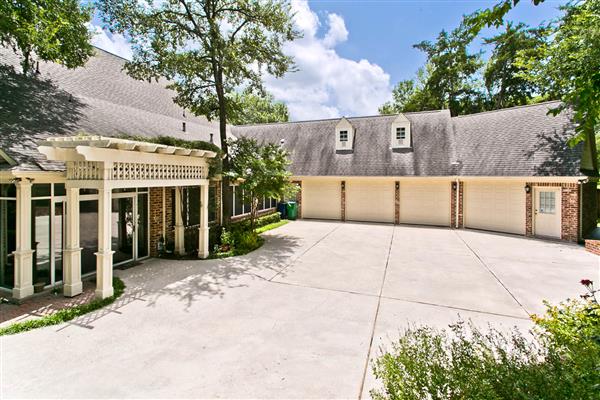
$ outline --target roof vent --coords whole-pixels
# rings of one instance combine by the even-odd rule
[[[281,139],[280,142],[280,146],[284,146],[285,142],[285,139]]]
[[[183,111],[183,117],[186,118],[186,112],[184,108]]]
[[[182,122],[182,131],[185,132],[186,132],[186,122]]]
[[[214,138],[213,140],[214,134],[212,133],[210,133],[210,143],[214,143]]]

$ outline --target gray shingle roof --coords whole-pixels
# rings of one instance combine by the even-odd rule
[[[582,145],[571,148],[565,143],[574,133],[574,127],[570,120],[570,113],[565,111],[556,116],[548,115],[548,110],[558,107],[559,102],[548,102],[535,105],[524,106],[452,118],[459,157],[462,162],[461,175],[495,176],[580,176],[579,168]]]
[[[451,119],[448,110],[404,114],[411,121],[412,149],[391,150],[391,125],[397,116],[380,116],[347,118],[356,130],[353,153],[341,154],[335,152],[335,127],[340,119],[274,124],[238,126],[232,128],[232,132],[236,135],[246,136],[274,143],[280,143],[281,139],[285,140],[285,146],[291,154],[291,169],[294,175],[351,176],[442,176],[454,174],[451,163],[456,156],[451,134]]]
[[[183,110],[172,102],[173,92],[164,87],[165,82],[151,83],[132,79],[122,70],[125,60],[99,49],[84,67],[70,70],[54,63],[40,63],[40,75],[34,79],[22,76],[19,67],[19,59],[11,50],[0,48],[0,147],[19,164],[11,169],[28,170],[64,170],[63,163],[49,162],[37,150],[37,142],[49,136],[61,136],[85,133],[112,136],[123,134],[149,136],[170,136],[184,139],[209,141],[212,132],[215,144],[219,144],[218,124],[192,115],[183,116]],[[182,132],[182,122],[186,122],[186,132]],[[11,168],[3,163],[0,168]],[[11,65],[15,67],[17,72],[12,71]]]

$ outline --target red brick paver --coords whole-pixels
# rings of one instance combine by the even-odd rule
[[[44,293],[25,300],[20,304],[4,303],[0,304],[0,326],[6,326],[14,323],[36,318],[40,318],[55,313],[59,310],[91,302],[94,298],[95,283],[89,282],[83,282],[83,293],[72,298],[63,297],[62,292],[55,294],[50,292]]]

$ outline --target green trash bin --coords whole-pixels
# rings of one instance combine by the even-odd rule
[[[287,219],[292,220],[296,220],[297,216],[297,203],[292,201],[291,201],[287,203]]]

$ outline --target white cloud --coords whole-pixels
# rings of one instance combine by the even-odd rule
[[[92,44],[104,50],[122,57],[131,60],[132,54],[131,46],[127,38],[119,34],[112,34],[106,30],[103,29],[99,26],[90,24],[90,29],[93,33]]]
[[[299,71],[286,74],[281,80],[266,76],[266,86],[276,99],[283,101],[288,105],[292,119],[296,120],[376,114],[379,106],[391,98],[390,76],[379,66],[364,59],[357,61],[341,57],[335,50],[336,45],[347,40],[348,32],[343,17],[332,13],[327,14],[327,32],[321,37],[318,33],[321,22],[316,13],[311,10],[306,0],[292,0],[292,7],[295,13],[295,26],[304,34],[303,38],[285,45],[285,53],[293,57]]]
[[[325,34],[318,34],[322,26],[320,17],[311,10],[307,0],[292,0],[292,8],[295,13],[294,24],[303,34],[303,38],[285,45],[285,52],[294,58],[298,71],[289,73],[279,80],[269,76],[264,77],[266,87],[276,99],[284,102],[288,105],[292,119],[299,120],[376,114],[379,106],[391,98],[390,76],[379,66],[365,59],[353,60],[341,57],[334,48],[348,39],[349,34],[342,16],[329,12],[324,19]],[[99,27],[92,25],[91,29],[96,32],[93,42],[96,46],[128,59],[132,56],[131,46],[123,35],[113,35]]]

